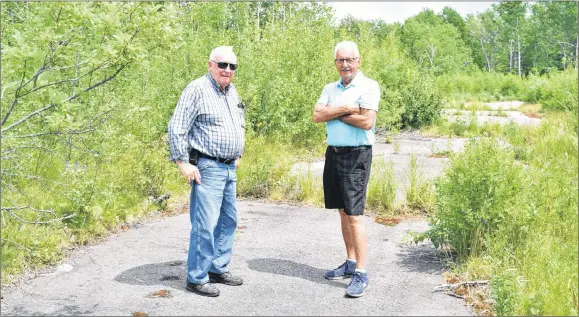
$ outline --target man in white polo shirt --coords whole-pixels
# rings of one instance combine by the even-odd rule
[[[368,274],[365,269],[367,244],[368,239],[363,216],[366,199],[366,190],[370,174],[376,117],[380,95],[379,86],[377,82],[364,76],[360,71],[361,59],[357,45],[353,42],[345,41],[337,44],[335,48],[335,64],[340,76],[340,80],[326,85],[314,108],[313,119],[315,123],[326,122],[328,148],[326,149],[323,179],[325,206],[328,209],[339,209],[342,233],[346,248],[347,258],[342,265],[325,273],[327,279],[352,278],[346,290],[346,295],[353,297],[363,296],[369,283]]]

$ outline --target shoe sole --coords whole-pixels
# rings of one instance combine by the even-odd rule
[[[211,297],[216,297],[220,295],[220,293],[211,294],[207,293],[200,292],[194,289],[192,289],[188,287],[186,287],[187,290],[194,293],[202,296]]]
[[[331,277],[323,276],[327,279],[330,280],[334,280],[347,279],[352,278],[351,274],[350,276],[344,275],[346,276]]]
[[[220,281],[212,279],[209,279],[210,283],[216,284],[216,283],[232,286],[239,286],[243,284],[243,282],[239,283],[227,283]]]
[[[347,291],[346,290],[346,295],[350,297],[356,298],[364,296],[367,289],[368,291],[369,287],[368,285],[365,290],[362,293],[358,294],[352,294]]]

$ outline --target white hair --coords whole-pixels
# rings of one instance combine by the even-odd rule
[[[342,41],[337,44],[334,51],[334,58],[338,57],[337,56],[337,52],[342,49],[345,49],[354,51],[355,56],[353,57],[360,57],[360,54],[356,43],[352,41]]]
[[[235,58],[235,54],[232,49],[232,46],[219,46],[212,50],[212,51],[209,56],[210,61],[211,60],[215,60],[216,58],[216,56],[229,56],[233,55]]]

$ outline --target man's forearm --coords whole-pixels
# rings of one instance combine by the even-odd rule
[[[370,111],[363,109],[362,114],[355,114],[343,116],[339,118],[339,120],[349,125],[362,129],[366,130],[370,130],[374,124],[376,116],[376,111]]]
[[[314,109],[313,120],[317,123],[326,122],[343,116],[352,114],[359,113],[360,109],[357,105],[349,106],[344,106],[336,107],[326,106],[318,104]]]

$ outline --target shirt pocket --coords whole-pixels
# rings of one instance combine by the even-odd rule
[[[221,113],[218,111],[211,111],[208,109],[202,109],[199,114],[197,118],[197,119],[202,127],[203,125],[210,126],[223,126],[224,124],[224,120]]]

